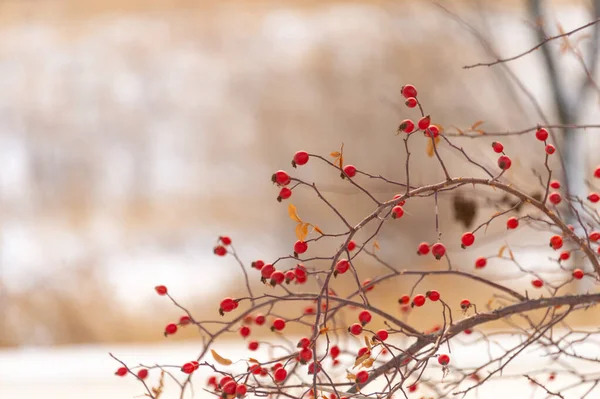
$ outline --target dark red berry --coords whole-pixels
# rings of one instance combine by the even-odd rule
[[[274,266],[271,264],[266,264],[260,269],[261,275],[264,279],[269,279],[275,271],[276,270]]]
[[[244,338],[248,337],[250,335],[251,331],[249,327],[245,326],[242,326],[239,331],[241,336]]]
[[[471,302],[467,299],[463,299],[460,303],[461,308],[464,310],[468,309],[471,305]]]
[[[378,339],[381,341],[386,341],[389,336],[389,334],[387,330],[383,329],[376,331],[377,340]]]
[[[365,311],[360,312],[358,316],[358,319],[360,323],[364,326],[370,322],[372,318],[372,317],[371,313],[367,310],[363,310]]]
[[[437,138],[439,136],[440,130],[438,126],[434,125],[430,125],[424,132],[425,136]]]
[[[237,307],[237,303],[234,299],[230,298],[225,298],[221,301],[220,306],[220,311],[221,315],[223,313],[230,312],[236,308]]]
[[[438,243],[433,244],[431,248],[431,251],[434,257],[438,260],[439,260],[444,256],[446,252],[446,248],[443,244],[438,242]]]
[[[284,170],[279,170],[273,174],[271,179],[273,183],[275,183],[280,186],[284,186],[288,185],[291,181],[290,177],[287,172],[283,171]]]
[[[519,220],[515,217],[511,217],[506,221],[507,229],[516,229],[519,225]]]
[[[543,128],[539,128],[536,132],[535,134],[537,139],[541,141],[545,141],[548,137],[548,132],[547,130]]]
[[[550,155],[554,154],[556,150],[555,146],[551,144],[547,144],[545,148],[545,152],[549,155]]]
[[[215,254],[218,256],[224,256],[227,254],[227,250],[224,246],[220,245],[217,245],[213,250],[214,254]]]
[[[555,235],[550,238],[550,246],[554,249],[560,249],[563,245],[563,240],[561,236]]]
[[[600,178],[600,166],[599,166],[594,170],[594,174],[593,174],[595,178]]]
[[[598,203],[596,202],[600,201],[600,195],[597,193],[593,192],[589,194],[587,198],[590,202],[594,203]]]
[[[283,200],[290,198],[292,194],[292,190],[286,187],[283,187],[280,191],[279,195],[277,198],[277,199],[280,203]]]
[[[415,127],[413,120],[407,119],[401,122],[398,128],[398,131],[401,131],[407,133],[412,133]]]
[[[348,251],[353,251],[356,247],[356,243],[352,240],[348,242],[347,247]]]
[[[233,395],[235,392],[237,385],[238,384],[234,381],[232,380],[230,381],[229,381],[222,386],[223,393],[227,394],[228,395]]]
[[[343,167],[343,171],[346,176],[350,178],[354,177],[356,174],[356,167],[352,165],[347,165]]]
[[[475,263],[475,267],[478,268],[484,268],[487,264],[487,259],[483,257],[480,257],[476,259]]]
[[[270,282],[272,286],[278,285],[282,284],[285,280],[285,276],[283,272],[281,271],[276,271],[272,273],[270,277]]]
[[[232,241],[230,237],[226,236],[221,236],[220,235],[219,240],[222,244],[226,246],[231,245]]]
[[[137,377],[142,380],[146,379],[149,373],[147,369],[143,368],[137,372]]]
[[[550,182],[550,187],[554,189],[559,189],[561,186],[560,182],[555,180],[554,180]]]
[[[405,105],[409,108],[413,108],[417,106],[418,102],[415,97],[410,97],[405,101]]]
[[[492,147],[494,151],[494,152],[498,153],[502,153],[504,149],[503,145],[499,142],[494,142],[492,143]]]
[[[424,305],[426,301],[426,297],[424,295],[420,294],[416,295],[415,295],[413,299],[412,304],[417,307],[420,307]]]
[[[539,279],[535,279],[531,281],[533,287],[537,288],[541,288],[543,285],[544,284],[542,280]]]
[[[562,251],[559,256],[559,260],[564,261],[569,259],[570,257],[570,252],[566,251]]]
[[[557,192],[553,192],[549,194],[548,198],[549,202],[555,205],[559,204],[562,200],[561,194]]]
[[[191,363],[186,363],[181,367],[181,371],[186,374],[191,374],[196,370],[195,366]]]
[[[432,301],[437,301],[440,299],[440,295],[438,291],[434,290],[431,290],[426,293],[426,297]]]
[[[292,165],[296,168],[296,165],[304,165],[308,162],[309,158],[309,154],[307,152],[303,151],[299,151],[294,154]]]
[[[246,395],[247,393],[247,389],[246,385],[242,384],[236,386],[235,393],[236,397],[240,398]]]
[[[393,207],[392,212],[392,218],[394,219],[398,219],[402,217],[404,213],[404,212],[403,208],[401,206],[397,205],[398,206]]]
[[[582,279],[584,276],[584,272],[580,269],[574,269],[572,273],[573,278],[578,279]]]
[[[362,331],[362,325],[358,323],[353,323],[349,328],[349,332],[354,335],[360,335]]]
[[[430,116],[425,116],[418,121],[418,128],[422,130],[424,130],[428,128],[430,124]]]
[[[438,356],[438,363],[443,366],[446,366],[448,363],[449,365],[450,360],[449,356],[445,354],[441,354],[443,355]]]
[[[417,92],[416,88],[412,85],[409,84],[404,86],[401,89],[401,93],[405,98],[416,97],[417,97]]]
[[[468,247],[472,245],[475,241],[475,235],[471,232],[467,232],[463,234],[461,238],[461,243],[463,247]]]
[[[166,325],[164,335],[171,335],[176,333],[178,329],[178,328],[177,324],[171,323]]]
[[[423,242],[419,244],[417,254],[420,255],[425,255],[429,253],[430,249],[429,244],[425,242]]]
[[[403,305],[406,305],[410,303],[410,296],[406,295],[403,295],[399,300],[398,302]]]
[[[335,269],[335,271],[339,274],[343,274],[349,269],[350,265],[349,261],[345,259],[340,259],[337,263]]]
[[[368,371],[364,370],[360,370],[356,375],[356,377],[355,381],[360,384],[361,384],[365,383],[368,379],[369,378],[369,374]]]
[[[258,270],[261,270],[265,264],[262,260],[259,260],[252,262],[251,266],[254,268]]]
[[[272,330],[275,330],[280,331],[284,329],[286,325],[285,321],[282,319],[278,318],[274,320],[272,326]]]
[[[191,319],[188,315],[184,315],[180,317],[179,321],[179,325],[184,326],[188,325],[191,323]]]
[[[282,367],[277,369],[274,374],[274,378],[276,382],[282,382],[286,379],[287,375],[287,371]]]
[[[302,241],[298,240],[294,245],[294,252],[297,254],[301,254],[307,251],[308,247],[308,244],[304,241]]]
[[[160,285],[155,287],[155,292],[156,290],[157,294],[162,296],[167,294],[168,291],[166,286],[162,285]]]
[[[338,346],[335,345],[331,347],[329,352],[332,359],[336,359],[340,354],[341,351],[340,350]]]
[[[125,367],[119,367],[115,373],[115,375],[123,377],[124,376],[128,373],[128,369]]]
[[[511,167],[512,163],[511,159],[508,156],[504,155],[503,155],[498,158],[498,166],[503,170],[507,170]]]
[[[258,349],[259,345],[260,344],[256,341],[250,341],[248,345],[248,349],[252,351],[254,351]]]

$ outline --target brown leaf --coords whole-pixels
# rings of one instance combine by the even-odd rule
[[[361,356],[356,359],[353,368],[354,368],[361,364],[370,357],[370,351]]]
[[[319,233],[319,234],[323,235],[325,234],[317,225],[313,225],[313,229]]]
[[[347,373],[347,379],[353,381],[357,380],[356,379],[356,375],[351,373]]]
[[[379,250],[380,248],[380,247],[377,240],[376,239],[373,243],[373,246],[374,250]]]
[[[252,363],[255,363],[260,364],[260,363],[257,359],[251,358],[249,358],[248,361]]]
[[[366,368],[370,368],[373,364],[374,363],[374,359],[373,358],[369,358],[363,362],[362,365],[362,366]]]
[[[428,139],[427,144],[426,152],[429,157],[433,157],[435,153],[435,152],[432,139]],[[435,141],[435,145],[437,146],[441,139],[440,140],[439,136],[434,139]]]
[[[372,346],[370,341],[365,334],[364,338],[366,346],[369,348],[369,352],[372,348]]]
[[[478,120],[480,121],[476,121],[471,127],[472,130],[476,130],[477,128],[478,127],[484,123],[484,121],[482,120]]]
[[[334,158],[337,158],[341,156],[341,153],[337,151],[330,153],[330,156]]]
[[[328,332],[329,330],[329,328],[328,327],[324,327],[320,329],[319,334],[324,334]]]
[[[503,245],[499,250],[498,255],[498,257],[502,257],[504,252],[507,247],[507,245]]]
[[[451,127],[457,130],[458,134],[460,135],[464,135],[464,132],[459,128],[453,125]]]
[[[211,349],[211,352],[213,357],[217,363],[227,366],[227,365],[231,365],[233,362],[229,359],[224,358],[220,355],[214,350]]]
[[[297,209],[294,205],[290,203],[288,206],[288,212],[291,219],[297,222],[302,223],[302,221],[298,215],[297,213]]]

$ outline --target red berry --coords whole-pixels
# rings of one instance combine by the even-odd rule
[[[442,243],[436,243],[432,245],[431,250],[434,257],[438,260],[439,260],[444,256],[446,252],[446,248],[445,247]]]
[[[335,345],[331,347],[329,352],[332,359],[336,359],[340,354],[341,351],[340,350],[338,346]]]
[[[554,249],[556,250],[561,248],[563,245],[563,240],[561,236],[555,235],[550,238],[550,246]]]
[[[277,369],[274,374],[274,378],[276,382],[282,382],[286,379],[287,375],[287,371],[282,367]]]
[[[311,375],[317,373],[318,373],[321,371],[321,367],[319,363],[316,364],[313,362],[309,364],[308,369],[308,374]]]
[[[123,377],[124,376],[128,373],[128,369],[125,367],[119,367],[115,373],[115,375]]]
[[[555,180],[554,180],[550,182],[550,187],[554,189],[559,189],[561,186],[560,182]]]
[[[403,295],[399,300],[398,302],[403,305],[406,305],[410,303],[410,297],[407,295]]]
[[[295,275],[298,280],[302,279],[306,279],[307,275],[306,269],[303,264],[298,264],[296,268],[294,270]]]
[[[195,361],[191,361],[190,363],[194,366],[194,370],[197,370],[199,367],[199,362]]]
[[[465,247],[471,246],[475,241],[475,237],[473,233],[469,232],[467,232],[462,235],[461,240],[462,246]]]
[[[272,273],[270,277],[270,284],[274,286],[278,284],[282,284],[285,280],[285,276],[283,272],[279,271],[276,271]]]
[[[298,240],[294,245],[294,252],[297,254],[301,254],[307,251],[308,247],[308,244],[304,241],[302,241]]]
[[[424,305],[426,301],[426,297],[424,295],[420,294],[416,295],[415,295],[413,299],[412,304],[417,307],[420,307]]]
[[[277,199],[280,203],[283,200],[290,198],[292,194],[292,190],[286,187],[283,187],[280,191],[279,195]]]
[[[432,301],[437,301],[440,299],[440,295],[438,291],[434,290],[431,290],[426,293],[426,297],[430,299]]]
[[[248,349],[252,351],[254,351],[258,349],[259,345],[260,344],[256,341],[250,341],[248,345]]]
[[[276,370],[280,368],[283,368],[283,364],[278,362],[277,364],[276,362],[276,364],[272,366],[272,370]]]
[[[549,194],[548,198],[549,202],[550,202],[555,205],[559,204],[562,200],[561,194],[557,192],[553,192]]]
[[[284,329],[286,325],[285,321],[282,319],[278,318],[274,320],[272,326],[272,330],[275,330],[280,331]]]
[[[449,364],[450,359],[448,355],[444,354],[443,354],[438,357],[438,363],[443,366],[445,366],[448,364]]]
[[[146,379],[148,375],[148,370],[144,368],[141,368],[137,373],[137,377],[142,380]]]
[[[418,128],[422,130],[424,130],[428,128],[430,124],[430,116],[425,116],[418,121]]]
[[[596,178],[600,178],[600,166],[598,166],[594,171],[594,177]]]
[[[313,356],[312,350],[308,348],[303,348],[299,353],[299,357],[301,361],[301,362],[305,363],[311,360]]]
[[[218,256],[224,256],[227,254],[227,250],[224,246],[220,245],[219,245],[215,247],[214,246],[213,252]]]
[[[429,253],[430,247],[429,249],[429,244],[425,242],[423,242],[419,244],[417,254],[420,255],[425,255]]]
[[[499,142],[493,142],[492,145],[493,150],[497,153],[502,153],[504,149],[503,145]]]
[[[533,287],[537,288],[541,288],[543,285],[543,281],[539,279],[535,279],[531,282],[533,286]]]
[[[417,106],[418,102],[415,97],[410,97],[405,101],[405,105],[409,108],[413,108]]]
[[[405,98],[416,97],[417,97],[417,92],[416,88],[412,85],[409,84],[404,86],[401,89],[401,93]]]
[[[254,268],[258,270],[261,270],[265,264],[262,260],[259,260],[252,262],[251,266]]]
[[[225,298],[221,301],[220,306],[220,312],[221,314],[225,312],[230,312],[236,308],[237,307],[237,303],[234,299],[230,298]]]
[[[284,186],[288,185],[291,181],[290,176],[285,171],[281,170],[279,170],[273,174],[271,179],[273,183],[275,183],[280,186]]]
[[[178,328],[177,324],[171,323],[165,327],[165,333],[164,331],[165,336],[174,334],[177,332]]]
[[[230,395],[234,394],[237,386],[237,384],[236,382],[232,380],[233,381],[228,381],[222,388],[224,394]]]
[[[179,325],[183,326],[188,325],[191,323],[191,319],[188,315],[184,315],[180,317],[179,321]]]
[[[519,220],[515,217],[511,217],[506,221],[507,229],[515,229],[517,228],[519,224]]]
[[[353,323],[349,328],[349,332],[354,335],[358,335],[361,334],[362,330],[362,325],[358,323]]]
[[[239,331],[241,336],[244,338],[248,337],[250,335],[251,331],[249,327],[245,326],[242,326]]]
[[[594,242],[600,240],[600,232],[596,231],[592,231],[589,236],[589,239]]]
[[[284,277],[285,275],[285,282],[288,284],[293,281],[296,277],[296,276],[293,270],[288,270],[287,272],[286,270]]]
[[[460,303],[461,308],[464,310],[468,309],[471,305],[471,302],[467,299],[463,299]]]
[[[590,193],[587,197],[589,201],[593,203],[598,203],[596,202],[600,201],[600,195],[594,192]]]
[[[582,279],[584,276],[584,272],[580,269],[574,269],[572,273],[573,278],[578,279]]]
[[[348,242],[347,247],[348,251],[353,251],[356,247],[356,243],[352,240]]]
[[[168,291],[166,286],[162,285],[160,285],[155,287],[155,292],[156,290],[157,294],[162,296],[167,294]]]
[[[223,245],[230,245],[232,242],[231,238],[227,236],[221,236],[220,235],[219,240]]]
[[[232,381],[232,378],[229,376],[225,376],[223,377],[222,377],[218,384],[220,388],[223,388],[228,382]]]
[[[409,392],[414,392],[416,391],[418,387],[417,383],[415,383],[411,385],[408,388]]]
[[[398,128],[399,131],[402,131],[406,133],[410,133],[414,131],[415,126],[413,121],[409,119],[404,119],[400,124]]]
[[[367,279],[362,282],[362,286],[367,292],[372,291],[375,287],[375,285],[371,285],[372,281],[371,279]]]
[[[349,269],[350,265],[349,261],[345,259],[340,259],[337,263],[335,267],[335,269],[338,274],[343,274]]]
[[[265,279],[269,279],[275,271],[276,270],[274,266],[271,264],[265,264],[261,269],[261,276]]]
[[[434,137],[434,138],[439,136],[440,130],[438,126],[434,125],[431,125],[425,130],[424,135],[430,137]]]
[[[403,216],[404,212],[403,208],[401,206],[397,205],[398,206],[393,207],[392,212],[392,218],[395,219],[401,218]]]
[[[570,252],[566,251],[562,251],[559,256],[559,258],[561,261],[568,260],[570,257]]]
[[[480,257],[476,259],[475,263],[475,267],[478,268],[484,268],[487,264],[487,259],[483,257]]]
[[[470,329],[466,329],[465,328],[464,333],[468,335],[472,334],[472,330]]]
[[[555,146],[551,144],[547,144],[545,148],[545,152],[549,155],[550,155],[554,154],[556,150]]]
[[[511,166],[512,162],[510,158],[508,156],[504,155],[503,155],[498,158],[498,166],[503,170],[508,170]]]
[[[239,398],[245,396],[247,393],[247,389],[246,385],[242,384],[239,385],[238,384],[235,390],[235,395]]]
[[[294,154],[292,165],[296,168],[296,165],[304,165],[308,162],[309,158],[309,154],[307,152],[303,151],[299,151]]]
[[[548,137],[548,132],[547,130],[543,128],[539,128],[536,132],[535,134],[537,139],[541,141],[545,141]]]
[[[315,312],[315,308],[311,306],[307,306],[304,310],[303,313],[306,314],[314,314]]]
[[[361,384],[365,383],[368,379],[369,377],[369,375],[368,371],[364,370],[360,370],[356,375],[356,382],[360,384]]]
[[[359,321],[363,326],[367,324],[371,321],[372,317],[371,313],[367,310],[363,310],[365,311],[360,312],[358,316],[358,319]]]
[[[181,367],[181,371],[186,374],[191,374],[196,370],[195,366],[191,363],[186,363]]]
[[[350,178],[354,177],[356,174],[356,167],[352,165],[347,165],[343,167],[343,171],[346,176]]]
[[[377,338],[381,341],[385,341],[389,337],[389,333],[384,329],[380,329],[382,330],[378,330],[376,333]]]

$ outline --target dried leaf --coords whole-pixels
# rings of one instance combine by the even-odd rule
[[[499,250],[498,255],[498,257],[502,257],[504,252],[507,247],[507,245],[503,245]]]
[[[301,231],[302,235],[301,241],[304,241],[308,234],[308,231],[309,223],[304,223],[303,225],[302,223],[302,227]]]
[[[369,348],[370,351],[372,348],[372,346],[370,341],[365,334],[364,338],[366,346]]]
[[[211,349],[211,352],[214,359],[219,364],[227,366],[227,365],[231,365],[233,362],[229,359],[224,358],[220,355],[214,350]]]
[[[328,332],[329,330],[329,328],[328,327],[324,327],[320,329],[319,334],[324,334]]]
[[[374,250],[379,250],[380,248],[380,247],[377,240],[374,240],[373,245]]]
[[[374,363],[374,359],[373,358],[369,358],[363,362],[362,365],[363,367],[368,368],[372,367],[373,363]]]
[[[427,144],[426,152],[429,157],[433,157],[435,153],[435,152],[432,139],[428,139]],[[440,141],[440,140],[439,136],[434,139],[435,141],[435,145],[437,146]]]
[[[302,223],[302,221],[298,215],[297,214],[297,209],[293,204],[289,204],[288,208],[288,212],[291,219],[297,222]]]
[[[330,153],[330,156],[334,158],[337,158],[341,156],[341,153],[337,151]]]
[[[247,360],[251,363],[255,363],[260,364],[260,363],[257,359],[251,358],[250,358]]]
[[[478,127],[484,123],[484,121],[482,120],[478,120],[480,121],[476,121],[471,127],[472,130],[476,130],[477,128]]]
[[[357,380],[356,379],[356,375],[351,373],[347,373],[347,379],[353,381]]]
[[[354,368],[361,364],[370,357],[370,351],[361,356],[356,359],[353,368]]]
[[[316,231],[320,234],[322,235],[326,234],[316,225],[315,226],[314,224],[313,229]]]
[[[296,225],[295,232],[296,236],[299,241],[304,241],[302,231],[303,223],[299,223]]]
[[[508,248],[510,259],[514,261],[515,260],[514,255],[511,249],[510,248],[509,246]]]
[[[464,132],[459,128],[453,125],[451,127],[457,130],[458,134],[460,135],[464,135]]]

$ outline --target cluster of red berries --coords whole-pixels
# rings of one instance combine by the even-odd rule
[[[540,141],[542,141],[545,143],[549,135],[548,131],[545,129],[540,127],[536,130],[535,134],[536,138]],[[549,155],[551,155],[555,153],[556,149],[554,145],[546,143],[545,150],[545,152]]]
[[[140,368],[135,374],[140,380],[143,380],[147,378],[149,373],[148,369],[144,368]],[[116,370],[115,375],[122,377],[126,376],[130,371],[127,367],[121,367]]]
[[[238,384],[233,378],[229,376],[224,376],[219,381],[217,376],[212,376],[208,379],[207,386],[213,386],[214,390],[218,392],[222,392],[222,397],[231,397],[235,396],[239,398],[243,397],[247,394],[248,390],[246,384]],[[265,377],[267,374],[265,371]]]
[[[293,282],[297,284],[304,284],[307,280],[307,271],[303,264],[298,264],[295,268],[284,272],[276,270],[276,268],[271,264],[266,264],[261,260],[257,260],[252,262],[251,266],[261,272],[261,280],[264,282],[269,281],[271,286],[275,286],[284,283],[289,284]]]
[[[498,157],[497,163],[500,169],[504,171],[504,170],[508,170],[511,166],[512,165],[512,161],[504,152],[504,147],[502,143],[495,141],[493,142],[492,143],[492,147],[493,151],[500,154],[501,153],[502,155]]]
[[[232,241],[230,237],[226,236],[220,236],[218,240],[219,244],[214,247],[213,252],[218,256],[225,256],[228,252],[226,247],[230,245],[231,245]]]
[[[440,133],[440,127],[431,124],[431,119],[429,115],[422,117],[417,123],[418,129],[423,131],[425,136],[432,137],[438,137]],[[413,108],[420,104],[417,99],[417,89],[412,85],[408,84],[401,88],[401,95],[406,98],[405,105],[409,108]],[[413,133],[415,130],[415,123],[410,119],[404,119],[399,125],[398,132],[403,132],[409,134]]]
[[[432,255],[439,261],[445,254],[446,250],[445,246],[441,243],[436,243],[430,246],[427,242],[423,242],[418,245],[417,254],[420,255],[427,255],[431,251]],[[474,237],[473,240],[474,243]]]

